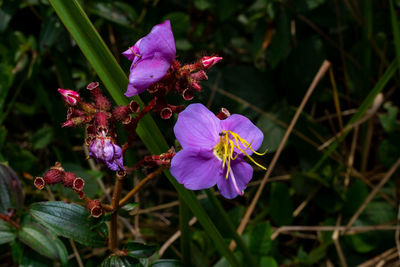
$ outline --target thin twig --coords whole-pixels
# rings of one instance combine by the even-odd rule
[[[380,182],[371,192],[367,197],[359,208],[351,218],[348,223],[347,226],[349,228],[364,210],[368,204],[383,186],[390,178],[400,165],[400,158],[398,158],[398,159],[395,163],[390,169],[385,176]]]
[[[357,140],[359,127],[356,127],[354,131],[353,136],[352,143],[349,156],[348,158],[346,174],[345,173],[344,185],[346,190],[350,183],[350,175],[353,168],[355,151],[356,149]]]
[[[323,144],[317,149],[321,150],[324,149],[345,133],[360,125],[366,121],[374,115],[382,104],[384,99],[382,93],[379,93],[374,100],[372,107],[371,107],[361,119],[354,123],[345,127],[344,129],[334,136],[332,137]]]
[[[332,239],[333,241],[340,260],[341,264],[342,267],[346,267],[348,266],[342,249],[340,245],[339,236],[339,230],[337,229],[333,232],[332,237]],[[336,226],[340,225],[341,221],[341,216],[340,214],[337,220],[337,224]]]
[[[396,242],[397,252],[400,260],[400,228],[397,228],[395,234],[395,238]],[[400,206],[399,204],[397,219],[397,226],[399,226],[400,224]]]
[[[385,259],[390,255],[396,252],[396,248],[391,248],[378,255],[371,259],[357,266],[358,267],[369,267],[376,266],[378,263],[379,262]]]
[[[267,180],[275,166],[284,146],[290,135],[295,125],[309,98],[319,82],[324,76],[327,71],[331,65],[329,61],[325,60],[322,64],[318,72],[314,78],[304,97],[293,118],[275,154],[259,187],[254,198],[249,206],[237,230],[237,231],[240,236],[243,232],[251,216],[260,197]],[[236,245],[233,240],[230,245],[230,249],[233,251]]]
[[[350,235],[362,232],[373,231],[394,231],[400,227],[396,225],[381,225],[359,226],[353,226],[349,228],[343,225],[341,226],[284,226],[276,228],[275,232],[271,235],[271,240],[276,239],[280,233],[287,232],[299,231],[308,232],[318,232],[333,231],[337,230],[346,235]]]
[[[172,243],[173,243],[180,237],[181,233],[181,231],[179,230],[173,234],[161,247],[158,254],[159,254],[159,257],[161,257]],[[189,226],[190,226],[194,225],[197,221],[197,219],[198,218],[194,217],[189,221]]]
[[[75,242],[71,239],[69,239],[71,247],[72,247],[75,257],[78,263],[79,267],[84,267],[84,266],[78,251],[76,247]]]

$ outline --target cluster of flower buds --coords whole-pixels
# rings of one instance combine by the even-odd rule
[[[131,123],[131,114],[139,113],[140,109],[139,104],[135,101],[131,101],[130,105],[117,107],[111,112],[111,105],[108,99],[102,93],[97,82],[92,82],[87,87],[93,98],[94,102],[90,103],[83,101],[78,93],[72,90],[62,89],[58,89],[65,102],[69,107],[67,114],[67,121],[62,124],[63,127],[71,127],[85,125],[88,137],[85,141],[89,147],[89,155],[94,158],[99,162],[106,164],[108,168],[114,171],[125,170],[123,163],[123,157],[121,148],[115,143],[116,137],[113,122],[119,122],[126,124]]]
[[[147,168],[151,168],[159,166],[170,166],[171,160],[174,156],[175,156],[176,152],[173,146],[165,153],[163,153],[159,155],[152,155],[146,156],[135,165],[133,169],[137,169],[140,167]]]
[[[56,184],[61,183],[66,187],[71,188],[80,195],[85,184],[84,180],[82,178],[78,177],[72,172],[67,172],[62,168],[60,163],[56,162],[54,166],[49,169],[42,177],[36,177],[34,181],[34,185],[41,191],[46,185],[52,185]]]
[[[100,201],[95,199],[93,200],[89,200],[87,206],[88,209],[92,217],[96,218],[100,217],[103,213],[103,209]]]

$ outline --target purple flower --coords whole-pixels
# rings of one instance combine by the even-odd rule
[[[150,33],[136,42],[135,45],[130,48],[122,54],[130,60],[132,61],[129,78],[129,84],[125,96],[130,97],[141,93],[144,91],[154,83],[160,80],[167,72],[170,66],[171,62],[175,59],[176,51],[174,39],[169,19],[153,27]]]
[[[214,114],[201,104],[191,104],[184,111],[180,113],[174,128],[174,132],[183,149],[172,158],[170,171],[175,178],[188,189],[193,190],[197,190],[209,188],[217,184],[219,190],[224,197],[230,199],[234,198],[238,195],[243,195],[243,191],[252,177],[253,169],[249,164],[244,161],[244,157],[247,157],[257,165],[265,169],[264,167],[254,161],[251,157],[252,153],[263,155],[254,151],[262,145],[263,134],[251,121],[242,115],[234,114],[223,120],[218,119]]]
[[[96,136],[92,141],[89,146],[89,156],[95,158],[99,162],[105,163],[110,170],[117,171],[120,169],[125,170],[123,163],[122,149],[118,145],[114,144],[110,137]]]

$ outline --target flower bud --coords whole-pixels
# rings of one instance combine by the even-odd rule
[[[72,90],[64,89],[59,88],[58,90],[61,95],[63,99],[67,104],[71,106],[75,106],[80,100],[80,96],[77,92]]]
[[[99,200],[90,200],[88,204],[88,210],[89,210],[92,217],[96,218],[100,217],[103,213],[103,208],[102,210],[101,204]]]
[[[195,90],[201,92],[201,88],[202,89],[200,85],[197,81],[193,81],[191,84],[191,87]]]
[[[215,116],[221,120],[225,119],[231,115],[229,111],[225,108],[221,108],[219,113]]]
[[[51,168],[44,174],[43,179],[44,180],[46,185],[49,185],[56,184],[62,181],[64,175],[64,171],[61,170],[57,168]]]
[[[117,106],[119,107],[115,107],[112,113],[113,118],[117,121],[122,122],[129,122],[130,120],[130,118],[131,110],[129,106]]]
[[[73,127],[78,126],[85,123],[89,122],[91,117],[89,116],[81,116],[79,117],[75,117],[68,120],[61,125],[61,127]]]
[[[210,68],[217,63],[222,59],[222,57],[212,56],[205,56],[200,60],[204,69],[208,69]]]
[[[72,172],[65,172],[64,175],[62,182],[65,187],[73,188],[71,187],[73,187],[73,183],[76,178],[76,175]]]
[[[110,110],[111,105],[107,98],[103,95],[102,94],[99,87],[99,83],[97,82],[91,82],[87,87],[87,89],[91,92],[93,97],[95,101],[96,107],[99,109],[107,111]]]

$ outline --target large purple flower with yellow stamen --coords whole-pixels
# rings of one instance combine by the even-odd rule
[[[257,165],[265,169],[250,156],[254,153],[261,155],[255,151],[259,148],[263,140],[263,133],[250,120],[243,116],[238,114],[234,114],[223,120],[218,118],[202,104],[191,104],[184,111],[180,113],[176,124],[174,128],[174,132],[183,149],[174,156],[171,162],[171,172],[178,182],[184,185],[188,189],[193,190],[197,190],[209,188],[217,184],[219,190],[224,197],[230,199],[234,198],[238,195],[243,195],[244,190],[251,179],[253,174],[253,168],[243,159],[247,157]]]
[[[131,47],[122,54],[133,62],[130,69],[129,82],[127,90],[125,94],[128,97],[134,96],[143,92],[154,83],[160,80],[167,72],[173,60],[175,59],[176,53],[174,38],[171,28],[170,21],[168,20],[153,27],[150,33],[136,42],[134,46]]]

